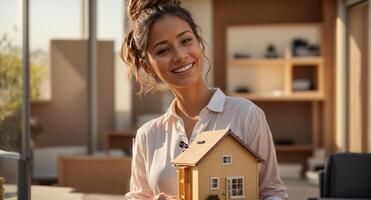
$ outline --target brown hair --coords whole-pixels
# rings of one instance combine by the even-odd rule
[[[145,53],[147,46],[149,32],[153,24],[163,17],[170,15],[179,17],[188,23],[197,39],[200,42],[203,53],[205,44],[204,40],[200,37],[200,29],[193,19],[189,11],[182,7],[179,0],[130,0],[128,7],[128,15],[133,23],[131,28],[126,35],[121,48],[121,57],[125,63],[129,65],[129,71],[128,76],[131,81],[133,76],[139,84],[139,88],[138,95],[145,94],[156,89],[157,87],[157,77],[153,70],[144,65],[145,59]],[[210,60],[206,57],[207,61]],[[210,66],[208,71],[210,70]]]

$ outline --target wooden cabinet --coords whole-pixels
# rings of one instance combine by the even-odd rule
[[[304,56],[292,56],[292,41],[298,38],[306,40],[310,43],[318,46],[321,52],[323,46],[321,42],[322,28],[321,23],[301,24],[273,24],[241,26],[233,26],[227,27],[227,49],[226,86],[228,95],[249,99],[255,103],[264,110],[274,138],[279,162],[297,162],[306,163],[306,158],[311,155],[313,150],[319,147],[319,136],[321,132],[321,117],[323,110],[322,103],[325,98],[324,67],[324,59],[321,54]],[[278,58],[264,58],[265,51],[270,44],[274,44]],[[235,58],[236,54],[243,55],[248,58]]]

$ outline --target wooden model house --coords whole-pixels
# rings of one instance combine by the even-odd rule
[[[204,200],[213,195],[217,195],[221,199],[239,199],[254,200],[259,199],[259,178],[258,163],[264,160],[252,150],[237,136],[228,129],[223,130],[202,132],[179,156],[171,162],[178,167],[178,199],[191,200]]]

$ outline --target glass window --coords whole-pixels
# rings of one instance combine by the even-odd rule
[[[244,197],[244,180],[243,176],[240,176],[236,177],[229,177],[228,180],[228,187],[227,185],[228,191],[228,197],[233,198],[239,198]]]
[[[230,155],[223,155],[222,158],[222,164],[224,165],[228,165],[232,164],[232,156]]]
[[[215,190],[219,189],[219,178],[217,177],[211,177],[210,181],[211,179],[211,190]]]

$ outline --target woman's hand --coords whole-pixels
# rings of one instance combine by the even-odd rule
[[[161,193],[157,195],[152,199],[155,200],[175,200],[177,199],[176,196],[169,195],[164,193]]]

